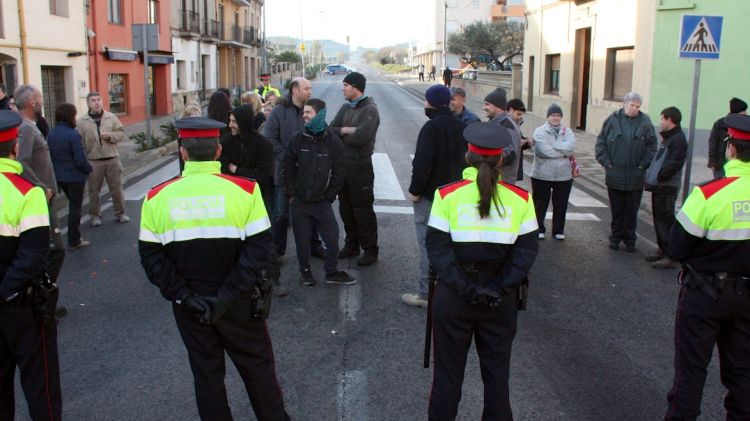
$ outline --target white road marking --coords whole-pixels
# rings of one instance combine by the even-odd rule
[[[341,288],[339,292],[339,309],[342,313],[346,321],[357,321],[357,314],[361,307],[361,286],[359,276],[355,276],[353,273],[349,273],[356,277],[358,282],[359,283]]]
[[[373,210],[377,213],[400,214],[404,214],[413,215],[413,207],[397,206],[391,206],[375,205]]]
[[[597,216],[591,213],[576,213],[566,212],[566,220],[571,221],[601,221]],[[552,212],[547,212],[545,216],[545,220],[552,220]]]
[[[174,163],[170,163],[161,168],[135,184],[129,187],[125,191],[125,200],[135,201],[139,201],[143,199],[151,188],[178,175],[179,169]]]
[[[405,197],[388,154],[384,153],[374,153],[372,157],[375,180],[374,187],[374,195],[375,199],[388,200],[405,200]]]
[[[606,208],[607,206],[603,203],[590,195],[579,189],[573,186],[569,199],[570,203],[577,207],[587,207]]]
[[[347,371],[340,375],[339,380],[337,397],[338,417],[338,421],[352,420],[363,421],[368,421],[367,396],[367,374],[363,371]]]

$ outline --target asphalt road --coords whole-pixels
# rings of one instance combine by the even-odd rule
[[[638,253],[613,252],[607,248],[609,216],[605,191],[586,179],[577,181],[576,198],[570,208],[565,241],[544,240],[533,270],[528,310],[520,314],[511,370],[511,397],[515,417],[520,420],[652,420],[662,418],[672,377],[673,323],[678,289],[675,280],[676,271],[652,270],[643,259],[654,242],[653,227],[640,220]],[[370,73],[366,91],[379,105],[381,123],[376,148],[380,160],[377,195],[381,261],[369,268],[357,269],[354,259],[340,262],[341,267],[354,273],[359,283],[348,287],[319,284],[311,288],[299,284],[292,237],[283,268],[283,280],[291,294],[274,301],[269,325],[276,357],[276,367],[290,415],[296,420],[336,420],[379,421],[425,419],[432,373],[421,366],[425,311],[400,304],[400,294],[416,290],[418,254],[409,203],[404,198],[410,177],[411,157],[419,129],[425,120],[421,100],[390,81]],[[145,278],[137,252],[140,199],[127,202],[130,224],[116,223],[109,209],[100,228],[83,227],[83,234],[93,245],[68,254],[61,280],[62,302],[70,311],[59,325],[59,338],[65,418],[69,420],[198,420],[187,356],[175,326],[170,306]],[[472,348],[466,371],[459,420],[480,420],[483,396],[477,358]],[[714,362],[704,391],[703,420],[723,419],[723,391]],[[251,406],[232,364],[228,362],[227,387],[236,420],[254,420]],[[314,95],[328,102],[329,122],[342,103],[341,76],[327,76],[314,84]],[[19,420],[27,419],[23,397],[18,386]],[[322,279],[322,262],[313,260],[313,271]],[[159,183],[153,174],[141,183]],[[593,151],[577,151],[583,160]]]

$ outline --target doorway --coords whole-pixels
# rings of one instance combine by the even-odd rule
[[[574,62],[574,75],[573,98],[571,114],[571,127],[581,130],[586,130],[587,112],[589,93],[591,58],[591,27],[576,30]]]
[[[529,60],[529,64],[527,74],[528,78],[527,91],[527,100],[526,105],[527,111],[533,111],[534,84],[535,62],[535,57],[530,55]]]
[[[48,122],[54,122],[54,114],[57,106],[66,102],[65,93],[65,68],[58,66],[41,66],[42,78],[43,110],[43,115]]]

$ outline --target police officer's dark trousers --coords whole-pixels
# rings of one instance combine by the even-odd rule
[[[374,202],[374,175],[372,161],[370,156],[363,156],[351,159],[346,168],[346,174],[343,187],[339,193],[340,213],[346,233],[345,242],[345,247],[356,250],[360,247],[366,252],[378,255],[377,236],[377,221],[373,206]]]
[[[724,403],[727,413],[727,420],[750,420],[750,289],[747,284],[743,287],[718,289],[717,301],[710,297],[699,288],[682,287],[680,293],[675,325],[675,375],[673,385],[668,397],[669,406],[665,420],[696,420],[700,413],[700,404],[708,367],[714,349],[714,345],[718,345],[720,364],[721,381],[728,390]]]
[[[245,297],[232,302],[229,312],[213,326],[199,323],[195,316],[178,304],[173,304],[173,310],[178,328],[187,349],[191,367],[194,377],[197,406],[201,419],[205,421],[222,421],[233,420],[228,403],[224,381],[225,373],[225,351],[233,361],[243,381],[258,421],[284,421],[290,419],[284,408],[282,393],[275,374],[274,360],[270,337],[264,320],[250,317],[251,301]]]
[[[482,421],[512,420],[509,396],[509,371],[512,342],[516,333],[517,307],[515,297],[505,296],[499,307],[494,309],[482,309],[470,307],[465,300],[452,288],[438,281],[433,300],[434,375],[429,407],[429,421],[451,421],[456,418],[468,352],[473,336],[479,358],[484,390],[484,407]]]
[[[15,411],[14,388],[14,379],[17,365],[19,367],[21,384],[27,403],[30,416],[35,421],[60,421],[62,410],[59,365],[57,347],[57,327],[53,326],[43,328],[36,322],[30,305],[18,303],[1,303],[0,308],[0,420],[13,420]]]

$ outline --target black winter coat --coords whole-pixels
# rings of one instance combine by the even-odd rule
[[[721,169],[726,162],[726,158],[725,154],[726,148],[726,142],[724,142],[728,135],[728,128],[725,122],[725,117],[721,117],[713,124],[708,141],[708,161],[707,166],[710,168]]]
[[[430,120],[425,123],[419,133],[414,158],[412,162],[412,179],[408,190],[412,195],[421,196],[431,201],[433,200],[435,190],[440,186],[462,179],[462,170],[466,167],[465,156],[468,146],[462,134],[466,124],[453,115],[447,107],[442,109]]]
[[[332,203],[343,185],[346,163],[343,143],[339,137],[329,129],[318,135],[313,135],[305,129],[293,136],[284,155],[282,173],[285,195],[289,198],[294,197],[305,202],[312,203],[326,200]]]
[[[222,150],[220,158],[222,173],[239,176],[256,180],[259,184],[264,197],[271,193],[274,169],[274,162],[273,147],[269,140],[254,130],[254,117],[250,106],[245,105],[233,109],[232,113],[237,121],[240,131],[239,135],[228,134],[221,138]],[[230,162],[238,167],[235,173],[231,173],[229,169]]]

